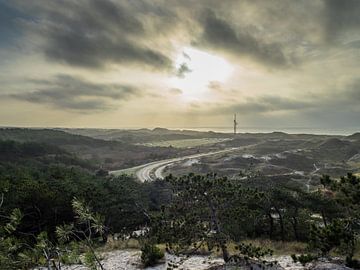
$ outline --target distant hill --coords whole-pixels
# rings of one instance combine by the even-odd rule
[[[348,139],[353,140],[359,140],[360,142],[360,132],[356,132],[358,133],[355,133],[349,136],[347,136]]]
[[[141,128],[143,129],[90,129],[84,128],[78,129],[57,129],[68,133],[92,137],[92,138],[104,140],[112,140],[135,144],[136,143],[143,143],[164,141],[189,139],[208,138],[228,138],[243,139],[280,140],[278,139],[289,140],[297,139],[304,140],[312,140],[314,139],[319,140],[336,137],[337,138],[343,138],[344,136],[323,135],[305,134],[289,134],[282,132],[276,131],[269,133],[239,133],[234,136],[232,133],[224,133],[209,131],[205,132],[192,130],[175,130],[157,127],[153,129]]]
[[[12,165],[16,164],[21,165],[27,164],[28,165],[42,165],[55,164],[69,166],[77,166],[89,170],[93,170],[97,168],[90,163],[85,161],[78,158],[74,155],[70,153],[65,151],[54,145],[49,145],[36,142],[17,142],[8,140],[0,141],[0,164],[4,164],[11,163]]]
[[[94,145],[92,146],[106,145],[106,142],[89,137],[71,134],[67,133],[63,131],[50,129],[39,129],[17,128],[0,128],[0,140],[12,140],[22,142],[28,142],[30,141],[39,142],[61,146],[68,145]]]
[[[6,128],[0,128],[0,140],[11,140],[19,142],[35,142],[55,146],[75,155],[82,159],[87,160],[93,164],[110,170],[130,167],[157,160],[176,156],[181,151],[170,147],[149,147],[131,144],[127,142],[119,141],[109,141],[76,134],[71,134],[65,131],[49,129]]]
[[[111,129],[59,129],[69,133],[88,136],[98,139],[120,141],[128,143],[140,143],[153,142],[175,140],[187,139],[208,138],[225,138],[232,137],[232,134],[221,133],[211,132],[202,132],[190,130],[172,130],[164,128],[156,128],[152,129],[139,129],[133,130]]]
[[[326,150],[331,149],[335,149],[346,148],[351,146],[351,142],[347,140],[343,140],[336,138],[332,138],[327,140],[326,140],[319,145],[319,149]]]
[[[360,152],[360,145],[359,143],[341,139],[337,138],[331,138],[321,142],[318,146],[313,148],[313,155],[317,156],[326,160],[341,162],[347,161],[349,159]]]

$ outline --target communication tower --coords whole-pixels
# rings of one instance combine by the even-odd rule
[[[237,131],[237,123],[238,125],[236,118],[236,114],[234,114],[234,135],[236,135]]]

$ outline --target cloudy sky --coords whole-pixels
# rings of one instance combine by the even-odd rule
[[[266,127],[280,130],[285,127],[302,127],[332,129],[360,129],[360,1],[354,0],[112,0],[0,0],[0,126],[46,126],[119,128],[124,127],[197,127],[232,126],[232,114],[237,113],[240,127]]]

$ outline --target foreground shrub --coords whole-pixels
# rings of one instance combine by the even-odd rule
[[[152,266],[156,265],[160,259],[162,259],[164,256],[164,252],[161,251],[157,246],[153,244],[145,243],[141,249],[142,254],[141,255],[141,260],[145,267]]]
[[[294,254],[292,254],[291,257],[295,263],[299,262],[304,266],[308,263],[313,261],[317,259],[319,257],[311,254],[302,254],[298,256]]]

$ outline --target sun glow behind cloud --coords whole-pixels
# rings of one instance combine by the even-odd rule
[[[71,0],[67,1],[0,1],[0,125],[73,126],[103,127],[156,126],[193,126],[203,125],[214,126],[232,125],[231,119],[235,112],[241,115],[241,126],[270,126],[276,129],[287,126],[337,127],[342,126],[359,127],[360,59],[359,49],[360,39],[360,1],[327,0],[311,1],[280,1],[276,0],[258,1],[249,0],[235,1],[177,1],[142,1],[139,5],[130,0],[112,1]],[[279,11],[289,16],[276,16]],[[238,16],[238,10],[242,10],[242,16]]]
[[[209,98],[209,93],[208,86],[210,82],[214,81],[222,83],[226,82],[232,74],[233,68],[225,59],[206,52],[189,47],[185,47],[176,59],[175,64],[178,71],[177,76],[172,77],[169,82],[170,86],[181,90],[183,99],[187,101],[191,101]]]

